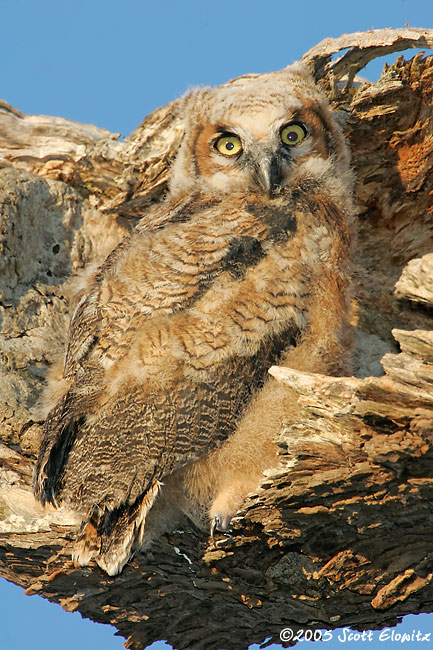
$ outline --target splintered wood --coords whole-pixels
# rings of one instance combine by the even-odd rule
[[[298,395],[299,413],[278,432],[279,466],[267,472],[257,493],[250,496],[233,524],[233,537],[215,549],[186,519],[182,529],[161,537],[148,554],[138,554],[119,576],[111,579],[96,567],[80,568],[70,562],[71,545],[78,523],[73,513],[38,508],[31,494],[32,469],[41,434],[41,414],[35,407],[47,370],[61,353],[67,321],[70,278],[108,254],[150,204],[162,197],[169,177],[168,167],[183,136],[176,103],[153,112],[126,141],[101,129],[56,118],[25,116],[3,102],[0,107],[0,321],[0,415],[2,443],[0,450],[0,575],[95,621],[114,624],[135,650],[164,638],[178,649],[237,649],[271,638],[279,644],[282,628],[382,628],[407,613],[432,612],[433,520],[433,219],[433,60],[422,56],[387,67],[378,83],[349,85],[353,75],[371,56],[412,46],[432,46],[432,30],[387,31],[327,40],[304,57],[321,77],[334,102],[346,115],[346,133],[352,147],[360,222],[353,291],[357,350],[354,377],[329,377],[276,367],[269,372]],[[350,47],[338,64],[330,61],[331,53]],[[343,89],[337,79],[349,72],[349,82]]]

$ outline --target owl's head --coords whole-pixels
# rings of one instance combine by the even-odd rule
[[[264,75],[247,75],[215,88],[201,88],[192,90],[184,97],[182,110],[185,126],[185,135],[172,169],[171,194],[200,191],[219,195],[236,192],[261,192],[271,198],[280,195],[283,189],[323,174],[349,175],[349,153],[334,112],[330,109],[325,95],[318,88],[305,65],[297,63],[282,70]]]

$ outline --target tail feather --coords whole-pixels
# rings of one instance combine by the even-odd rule
[[[57,497],[60,491],[61,482],[68,458],[78,431],[84,420],[84,416],[72,417],[67,408],[68,394],[59,406],[54,409],[49,415],[44,426],[44,438],[41,445],[37,462],[35,469],[33,486],[35,495],[44,505],[48,502],[57,507]]]
[[[147,492],[140,496],[133,505],[124,504],[115,510],[107,510],[100,516],[95,512],[89,520],[81,527],[72,557],[73,561],[83,566],[87,566],[92,559],[108,574],[113,576],[121,572],[124,566],[133,555],[135,551],[143,542],[146,517],[158,494],[161,484],[157,480]]]

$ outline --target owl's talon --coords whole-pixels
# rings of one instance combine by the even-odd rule
[[[215,538],[215,532],[220,522],[219,517],[218,518],[217,516],[212,519],[210,531],[212,543],[215,548],[217,546]]]
[[[223,533],[224,537],[225,538],[217,540],[215,544],[215,548],[217,548],[225,545],[230,542],[233,538],[233,535],[229,532],[225,533]]]
[[[232,534],[233,530],[230,526],[226,528],[223,526],[221,518],[219,516],[215,516],[212,520],[211,525],[211,531],[210,529],[212,544],[214,548],[224,545],[228,542],[233,538]],[[215,531],[217,531],[223,535],[226,539],[215,539]]]

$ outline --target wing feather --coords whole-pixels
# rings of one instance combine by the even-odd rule
[[[220,445],[234,430],[252,395],[263,382],[268,368],[277,359],[282,347],[293,341],[293,325],[283,328],[279,321],[270,335],[262,328],[247,353],[241,355],[212,329],[212,312],[200,323],[194,308],[215,294],[215,317],[226,327],[224,313],[219,314],[218,304],[224,305],[235,291],[238,297],[247,290],[261,294],[263,285],[243,288],[242,281],[254,267],[267,262],[262,246],[268,234],[275,241],[275,222],[264,228],[261,214],[246,213],[243,222],[238,211],[222,213],[214,208],[216,201],[194,200],[168,212],[166,222],[146,228],[143,224],[114,250],[91,280],[88,292],[78,304],[71,322],[64,374],[71,384],[67,394],[48,417],[36,471],[35,493],[43,501],[63,501],[84,512],[91,512],[95,506],[112,510],[127,502],[131,504],[175,469]],[[212,356],[202,358],[201,350],[209,350]]]

